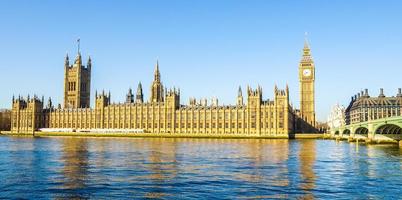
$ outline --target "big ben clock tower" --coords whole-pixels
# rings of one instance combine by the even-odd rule
[[[302,119],[309,124],[314,127],[316,123],[315,116],[315,77],[315,68],[313,60],[311,54],[309,44],[306,38],[304,45],[303,51],[303,55],[299,65],[299,71],[300,93],[300,114]]]

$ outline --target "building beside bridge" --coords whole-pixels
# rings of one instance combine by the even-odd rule
[[[380,89],[378,96],[370,96],[368,89],[366,89],[351,97],[350,103],[345,110],[343,125],[331,128],[331,134],[335,136],[338,135],[345,138],[355,137],[372,140],[384,140],[391,139],[398,140],[402,139],[402,92],[400,87],[395,96],[386,96],[383,89]]]
[[[373,97],[369,95],[368,88],[355,95],[351,99],[351,101],[345,113],[346,117],[345,124],[352,124],[366,121],[399,116],[402,116],[402,97],[401,88],[399,88],[397,94],[394,96],[385,96],[383,89],[381,88],[378,96]]]
[[[95,92],[95,107],[90,109],[90,94],[92,60],[88,57],[87,65],[83,64],[80,50],[71,66],[68,54],[64,63],[64,98],[63,105],[55,107],[50,97],[46,104],[44,98],[36,96],[24,98],[20,96],[13,99],[12,106],[11,131],[17,133],[33,133],[39,130],[49,131],[68,130],[87,132],[95,130],[107,132],[107,130],[134,130],[138,132],[162,134],[206,134],[254,136],[281,137],[287,137],[303,124],[308,124],[310,128],[315,126],[315,96],[314,91],[315,69],[308,43],[306,41],[303,51],[303,55],[299,67],[299,72],[301,88],[301,108],[298,112],[292,107],[289,98],[289,88],[279,89],[275,85],[272,99],[264,99],[262,87],[253,88],[247,87],[244,93],[240,86],[237,92],[236,103],[232,105],[220,105],[217,99],[208,100],[191,98],[186,105],[181,104],[181,90],[175,87],[168,89],[162,84],[159,62],[155,64],[154,76],[150,91],[150,96],[147,101],[144,97],[142,86],[139,82],[135,95],[130,88],[123,103],[111,103],[111,93]]]

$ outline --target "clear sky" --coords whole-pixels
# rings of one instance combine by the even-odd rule
[[[63,95],[63,65],[66,52],[74,59],[77,53],[76,38],[81,38],[81,50],[86,63],[87,56],[91,55],[93,64],[92,83],[92,97],[96,90],[111,90],[113,102],[123,102],[129,86],[135,90],[139,81],[143,83],[145,97],[149,99],[149,89],[156,59],[159,58],[162,81],[166,87],[181,87],[182,103],[187,103],[189,97],[218,97],[221,104],[234,104],[239,84],[244,89],[249,85],[255,88],[259,83],[263,88],[263,99],[272,98],[275,82],[282,89],[289,83],[292,104],[299,108],[298,65],[304,40],[304,32],[308,33],[316,68],[316,107],[318,119],[325,120],[331,106],[338,102],[347,106],[351,95],[367,87],[372,95],[378,95],[379,88],[384,88],[386,95],[395,95],[398,87],[402,87],[401,81],[402,67],[402,1],[328,1],[324,0],[310,1],[265,1],[224,1],[208,0],[156,1],[149,0],[139,1],[15,1],[0,1],[0,108],[10,108],[12,95],[38,94],[53,97],[55,103],[60,103]]]

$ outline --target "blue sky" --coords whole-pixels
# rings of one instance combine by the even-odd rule
[[[65,54],[69,53],[73,59],[76,54],[76,38],[81,38],[81,51],[86,60],[89,54],[93,62],[92,85],[92,96],[96,90],[111,90],[113,102],[123,101],[129,87],[135,89],[140,80],[143,84],[145,96],[149,98],[149,89],[153,76],[154,65],[158,57],[163,83],[168,87],[181,87],[182,103],[187,103],[189,97],[218,97],[221,104],[234,104],[239,84],[244,89],[248,84],[253,87],[262,85],[264,99],[272,98],[275,83],[282,88],[289,84],[292,104],[299,108],[298,64],[304,40],[304,33],[308,32],[316,69],[316,107],[318,119],[325,120],[331,106],[336,103],[348,104],[350,96],[362,89],[369,88],[372,95],[378,95],[379,88],[384,88],[386,95],[395,95],[398,87],[402,87],[400,79],[402,72],[402,3],[398,1],[327,1],[323,0],[311,1],[198,1],[192,0],[184,1],[0,1],[0,108],[10,108],[12,95],[34,93],[53,97],[56,103],[61,102],[63,91],[63,66]]]

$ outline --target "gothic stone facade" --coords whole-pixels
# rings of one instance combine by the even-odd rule
[[[306,118],[310,123],[315,124],[314,99],[314,67],[309,48],[306,42],[299,70],[301,86],[301,116],[296,115],[289,101],[289,89],[280,90],[275,86],[273,100],[263,100],[261,87],[254,89],[248,87],[245,98],[248,102],[243,102],[243,95],[240,87],[235,105],[218,105],[218,100],[214,99],[209,105],[205,99],[198,101],[191,99],[189,105],[181,105],[180,100],[180,89],[169,89],[163,88],[158,63],[156,64],[149,102],[145,101],[140,82],[135,97],[130,88],[125,103],[111,104],[111,94],[100,93],[95,95],[95,108],[89,108],[90,94],[91,59],[89,58],[86,68],[82,63],[80,52],[79,51],[73,65],[69,65],[69,59],[66,55],[65,64],[64,95],[64,106],[53,107],[50,97],[45,107],[43,96],[40,100],[36,95],[32,98],[13,98],[11,120],[11,131],[17,133],[32,133],[44,128],[81,130],[106,129],[120,130],[127,129],[139,129],[146,133],[179,134],[229,134],[249,136],[271,136],[286,137],[295,130],[296,118]]]

